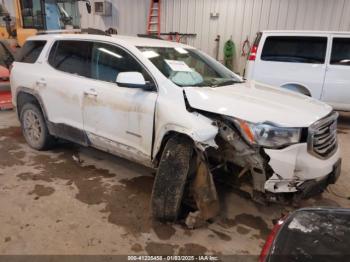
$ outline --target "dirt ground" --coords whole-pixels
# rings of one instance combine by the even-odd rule
[[[180,223],[175,225],[154,223],[150,218],[149,202],[154,175],[153,170],[90,148],[82,148],[76,145],[67,143],[61,144],[51,151],[43,152],[34,151],[27,146],[23,138],[14,111],[0,112],[0,254],[133,254],[138,255],[145,254],[178,254],[182,255],[209,254],[258,254],[272,226],[272,220],[293,208],[276,205],[264,206],[258,205],[227,188],[221,188],[220,195],[222,199],[221,214],[214,222],[200,229],[190,230]],[[350,207],[350,134],[350,114],[341,114],[339,128],[339,137],[342,150],[343,167],[341,176],[337,183],[321,196],[303,202],[303,206],[335,206]]]

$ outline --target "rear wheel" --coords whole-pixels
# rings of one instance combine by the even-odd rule
[[[192,142],[189,138],[181,136],[176,136],[171,138],[170,138],[166,145],[162,154],[158,170],[156,175],[152,193],[152,213],[154,218],[163,221],[173,221],[177,220],[179,214],[184,192],[185,185],[187,180],[190,169],[190,164],[193,153],[193,146]]]
[[[31,103],[27,103],[22,107],[20,115],[20,120],[23,134],[29,146],[37,150],[45,150],[52,146],[53,142],[53,137],[49,133],[43,115],[41,111],[37,105]]]

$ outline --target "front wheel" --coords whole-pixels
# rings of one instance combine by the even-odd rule
[[[158,170],[156,175],[152,193],[152,213],[154,218],[163,221],[168,221],[173,222],[177,220],[179,214],[185,186],[190,169],[190,164],[193,153],[193,144],[190,139],[182,136],[176,136],[171,138],[170,138],[166,145],[162,154]]]

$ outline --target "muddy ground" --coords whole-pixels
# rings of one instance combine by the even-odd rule
[[[62,143],[53,150],[45,152],[38,152],[31,149],[25,144],[14,111],[0,112],[0,254],[167,254],[228,254],[258,254],[272,226],[272,220],[293,209],[280,205],[261,206],[228,188],[220,187],[220,195],[222,199],[221,216],[201,229],[189,230],[182,223],[170,225],[154,223],[150,217],[149,203],[154,175],[153,170],[90,148],[84,148],[68,143]],[[350,134],[350,114],[341,114],[339,129],[340,144],[342,148],[343,168],[341,176],[337,183],[321,196],[302,202],[303,206],[313,206],[317,205],[350,207]]]

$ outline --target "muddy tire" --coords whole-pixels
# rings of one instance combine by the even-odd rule
[[[52,146],[54,142],[54,138],[50,135],[45,121],[42,113],[40,109],[37,105],[30,103],[26,103],[22,108],[20,114],[20,119],[22,130],[23,135],[25,139],[29,146],[37,150],[47,150]]]
[[[189,138],[178,136],[170,138],[166,145],[162,154],[160,162],[153,187],[152,196],[152,212],[153,218],[164,222],[167,221],[172,222],[176,221],[180,212],[181,203],[183,198],[184,190],[190,168],[190,164],[193,152],[193,146],[192,142]]]

